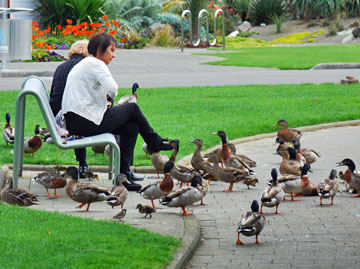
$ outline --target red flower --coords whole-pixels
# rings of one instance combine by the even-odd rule
[[[122,43],[125,43],[126,41],[125,37],[124,39],[123,37],[121,40]]]
[[[71,19],[67,19],[66,21],[70,26],[72,24],[72,20]]]
[[[103,20],[105,20],[109,18],[105,15],[103,16],[102,17]]]
[[[62,28],[62,26],[61,25],[57,25],[57,27],[60,31]]]

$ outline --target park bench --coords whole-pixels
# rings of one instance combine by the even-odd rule
[[[113,134],[109,133],[80,138],[81,139],[67,140],[65,144],[63,138],[58,133],[55,118],[52,112],[49,102],[49,95],[43,82],[39,77],[31,76],[26,78],[22,85],[22,89],[17,97],[16,102],[15,129],[14,151],[13,162],[13,175],[14,187],[17,187],[18,183],[18,177],[22,176],[24,149],[24,138],[25,114],[26,96],[31,95],[35,97],[38,103],[52,140],[56,146],[62,149],[71,149],[87,147],[91,146],[109,144],[111,149],[109,168],[109,179],[116,178],[120,171],[120,149]]]

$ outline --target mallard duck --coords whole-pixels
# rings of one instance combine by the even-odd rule
[[[284,139],[281,137],[277,137],[275,141],[275,144],[274,145],[278,143],[279,144],[276,150],[277,153],[280,149],[287,149],[288,147],[288,145],[286,145]]]
[[[356,168],[355,164],[351,159],[347,158],[338,163],[338,166],[346,166],[348,167],[346,171],[344,173],[344,178],[346,182],[349,186],[349,188],[354,190],[358,193],[357,194],[352,196],[353,197],[360,197],[360,171],[356,170]]]
[[[170,174],[170,170],[172,169],[174,165],[172,162],[168,161],[165,163],[164,170],[164,177],[162,181],[158,181],[150,184],[142,188],[139,192],[140,194],[143,198],[151,200],[153,208],[157,208],[154,204],[154,200],[162,197],[166,195],[172,191],[174,185],[173,180]]]
[[[15,129],[16,128],[13,128],[10,122],[10,113],[6,113],[6,124],[3,131],[3,136],[6,144],[8,147],[8,144],[12,144],[14,143]]]
[[[300,201],[295,199],[294,200],[293,194],[295,193],[299,193],[303,191],[308,187],[309,183],[308,175],[307,174],[310,168],[310,164],[305,164],[301,169],[301,173],[300,177],[295,175],[289,175],[279,178],[278,179],[278,183],[282,188],[285,193],[290,193],[291,197],[291,201]],[[283,200],[288,200],[284,196]]]
[[[282,189],[277,183],[278,172],[277,171],[275,167],[271,171],[272,180],[270,186],[266,187],[262,194],[261,199],[261,204],[260,213],[263,214],[263,206],[268,207],[276,207],[274,214],[279,214],[278,209],[278,207],[280,203],[283,199],[284,197],[284,193]]]
[[[95,153],[104,154],[105,152],[105,147],[108,145],[94,145],[96,146],[91,146],[92,151]]]
[[[209,183],[212,178],[215,178],[212,172],[213,171],[211,163],[203,159],[201,155],[201,151],[203,146],[203,143],[201,139],[196,139],[188,141],[196,145],[196,148],[191,159],[191,164],[193,168],[200,172],[203,172],[202,175],[207,174],[211,175],[210,176],[209,179]]]
[[[13,178],[11,177],[11,173],[8,167],[3,165],[2,169],[1,174],[0,186],[3,186],[5,181],[7,181],[7,186],[6,186],[1,190],[0,195],[2,201],[7,203],[9,204],[23,206],[27,207],[33,205],[38,205],[40,202],[38,198],[37,199],[38,195],[36,195],[21,188],[13,188]]]
[[[337,171],[334,169],[332,169],[328,178],[324,179],[323,181],[319,183],[317,190],[320,197],[320,205],[323,205],[322,201],[323,197],[325,199],[331,198],[331,202],[330,205],[334,205],[333,200],[338,190],[338,184],[335,178],[337,178]]]
[[[209,154],[209,158],[213,161],[213,169],[212,173],[214,174],[217,179],[230,184],[228,189],[224,190],[224,192],[231,192],[233,188],[233,184],[239,182],[243,181],[249,178],[252,178],[251,174],[246,170],[244,169],[237,169],[232,167],[228,167],[222,168],[218,165],[218,162],[217,155],[213,152]]]
[[[305,159],[307,163],[311,164],[313,163],[321,156],[320,153],[319,153],[312,149],[302,148],[300,147],[300,143],[299,139],[294,139],[293,138],[292,143],[297,152],[298,153],[302,155]]]
[[[122,209],[119,213],[114,216],[113,219],[116,219],[120,222],[122,222],[122,219],[126,216],[127,210],[128,209]]]
[[[169,161],[169,157],[166,155],[164,155],[159,152],[154,152],[153,154],[152,152],[151,158],[152,164],[155,168],[157,172],[157,178],[160,178],[160,171],[163,171],[164,169],[165,163]]]
[[[147,144],[145,142],[142,147],[142,148],[145,153],[145,158],[148,158],[148,155],[151,155],[152,153],[149,149]]]
[[[40,136],[40,133],[41,129],[40,125],[36,125],[35,130],[35,135],[32,137],[28,137],[24,138],[24,157],[25,155],[25,158],[27,153],[31,153],[34,158],[35,152],[36,152],[41,148],[42,144],[42,140]]]
[[[201,177],[196,175],[195,174],[191,181],[191,185],[188,187],[183,187],[174,192],[167,194],[160,202],[161,204],[166,206],[169,207],[181,207],[183,211],[182,215],[192,215],[192,213],[191,212],[187,212],[185,207],[193,204],[198,201],[199,201],[203,198],[206,193],[202,192],[200,188],[198,188],[198,185],[203,183],[203,181]]]
[[[64,176],[62,176],[59,172],[55,171],[45,171],[47,172],[40,173],[32,179],[35,181],[35,182],[45,187],[47,193],[49,197],[49,198],[53,198],[59,196],[56,192],[56,189],[62,188],[66,186],[67,182]],[[49,188],[54,190],[54,194],[55,195],[51,196],[48,190]]]
[[[91,203],[96,202],[103,201],[113,197],[110,194],[110,189],[100,187],[93,184],[80,182],[78,180],[78,169],[73,166],[67,167],[66,176],[72,179],[68,183],[66,188],[66,192],[69,197],[73,200],[77,202],[82,203],[75,208],[82,208],[86,203],[88,204],[86,209],[81,212],[87,212],[89,209]]]
[[[144,214],[145,214],[144,218],[147,218],[148,214],[150,219],[151,217],[152,219],[152,214],[157,212],[156,211],[155,208],[151,207],[146,205],[138,204],[136,208],[137,210],[138,208],[139,213]]]
[[[227,139],[226,135],[224,131],[217,131],[219,132],[212,133],[212,135],[216,135],[220,137],[222,142],[222,160],[224,164],[227,167],[240,168],[245,168],[253,172],[250,168],[256,166],[256,162],[244,155],[236,154],[232,154],[227,143]]]
[[[115,186],[112,187],[110,191],[110,195],[114,197],[112,197],[107,199],[107,204],[113,207],[114,209],[114,206],[118,206],[120,205],[122,209],[126,200],[128,195],[128,191],[123,184],[124,183],[132,184],[128,181],[126,175],[121,173],[116,178],[115,182]]]
[[[240,233],[246,236],[256,236],[256,241],[253,243],[257,244],[261,244],[258,240],[258,235],[260,234],[264,227],[266,222],[265,217],[260,213],[259,212],[259,205],[257,200],[253,200],[252,204],[251,205],[251,212],[248,212],[244,213],[240,220],[238,221],[237,234],[237,239],[236,243],[237,245],[241,245],[245,244],[240,240]]]
[[[182,187],[183,183],[187,183],[188,184],[192,177],[195,172],[197,173],[194,169],[184,166],[175,165],[175,162],[177,154],[179,150],[179,140],[171,140],[163,143],[169,143],[173,148],[173,152],[171,156],[170,157],[169,161],[173,163],[174,167],[170,170],[170,174],[173,178],[178,180],[180,183],[180,188]]]
[[[132,94],[130,95],[125,95],[121,97],[117,104],[120,105],[128,103],[137,103],[137,99],[138,97],[136,92],[139,87],[138,83],[134,83],[132,86]]]
[[[288,128],[288,124],[286,120],[282,119],[281,119],[274,125],[273,125],[274,127],[278,126],[282,126],[282,128],[278,131],[277,136],[283,138],[285,142],[290,142],[295,138],[300,139],[302,135],[301,132],[293,128]]]
[[[286,148],[288,149],[280,149],[278,152],[278,153],[282,158],[282,160],[280,164],[279,170],[282,175],[295,175],[300,176],[301,174],[301,166],[300,162],[292,160],[290,160],[290,152],[296,159],[296,152],[292,151],[296,149],[290,150],[292,149]]]

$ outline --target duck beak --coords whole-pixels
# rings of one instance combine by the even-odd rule
[[[341,162],[337,163],[336,162],[337,166],[343,166],[343,163]]]
[[[195,140],[189,140],[189,142],[195,143]]]
[[[218,133],[216,132],[212,133],[210,134],[212,135],[218,135]]]

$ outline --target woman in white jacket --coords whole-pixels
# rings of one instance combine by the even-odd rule
[[[108,132],[120,135],[120,147],[121,151],[120,172],[126,174],[131,183],[134,179],[134,173],[129,169],[132,162],[134,149],[138,133],[142,136],[145,141],[152,152],[156,152],[162,150],[172,150],[171,145],[164,144],[162,138],[154,131],[136,103],[130,103],[119,106],[110,106],[108,100],[115,98],[118,92],[118,86],[111,74],[107,66],[115,56],[115,52],[116,40],[110,35],[103,33],[99,33],[94,35],[90,40],[88,46],[89,56],[73,67],[68,76],[62,102],[62,110],[65,117],[67,129],[71,135],[90,136]],[[136,190],[142,187],[138,184],[133,183],[128,189]]]

